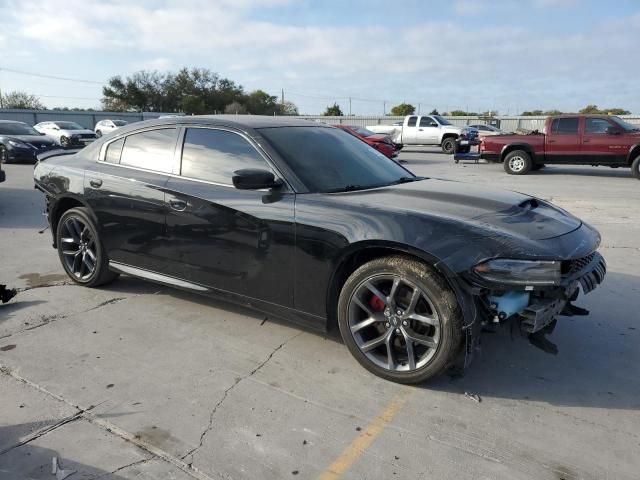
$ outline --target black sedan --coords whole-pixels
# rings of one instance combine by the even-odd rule
[[[338,325],[345,344],[363,366],[381,377],[404,383],[421,382],[459,363],[466,364],[475,348],[483,324],[513,322],[540,344],[554,327],[557,315],[585,313],[571,303],[581,291],[586,294],[604,280],[606,266],[597,250],[601,238],[596,230],[550,203],[522,194],[417,176],[349,134],[331,126],[299,120],[265,117],[212,116],[171,118],[132,124],[72,155],[44,157],[35,168],[35,184],[46,196],[49,222],[62,265],[72,280],[88,287],[102,286],[122,273],[238,302],[320,330]]]
[[[14,121],[0,120],[0,163],[7,163],[24,161],[29,162],[35,162],[37,154],[57,148],[55,142],[37,131],[26,123]]]

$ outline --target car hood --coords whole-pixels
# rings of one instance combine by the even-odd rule
[[[5,138],[19,141],[25,143],[29,143],[35,145],[51,145],[55,142],[45,136],[41,135],[0,135]]]
[[[501,234],[511,234],[532,240],[544,240],[564,235],[577,229],[582,225],[581,221],[567,212],[544,201],[521,193],[487,188],[459,182],[434,179],[425,179],[420,181],[376,189],[336,194],[348,203],[354,202],[385,210],[392,209],[402,213],[409,213],[434,216],[473,225],[485,231],[494,231]]]
[[[90,134],[95,135],[95,131],[87,129],[77,130],[67,130],[61,129],[62,130],[59,130],[60,134],[67,136],[70,136],[76,134]]]
[[[442,128],[443,130],[460,133],[465,128],[469,128],[467,127],[463,127],[452,125],[443,125]]]

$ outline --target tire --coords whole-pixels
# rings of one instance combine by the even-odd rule
[[[639,180],[640,180],[640,155],[638,155],[634,160],[631,165],[631,172],[634,177]]]
[[[504,159],[504,168],[506,172],[512,175],[526,175],[532,168],[533,164],[530,155],[526,151],[520,150],[514,150],[506,155]]]
[[[441,146],[443,153],[448,154],[453,154],[455,150],[455,138],[453,137],[448,137],[442,140]]]
[[[98,234],[97,228],[84,207],[77,207],[68,210],[62,215],[57,225],[56,240],[60,261],[68,276],[76,283],[88,287],[97,287],[108,283],[117,278],[118,274],[110,271],[108,267],[108,258]]]
[[[97,137],[98,138],[102,137],[102,133],[101,130],[98,130],[95,132]]]
[[[60,139],[60,145],[64,148],[68,148],[70,144],[70,139],[65,136],[61,136]]]
[[[341,291],[338,304],[338,323],[343,340],[351,353],[362,366],[376,375],[395,382],[409,384],[420,383],[443,373],[452,365],[463,344],[463,317],[455,295],[440,275],[427,265],[412,258],[401,256],[390,256],[373,260],[363,265],[350,275]]]
[[[534,171],[538,171],[544,168],[545,168],[545,164],[534,164],[531,170]]]
[[[4,163],[5,164],[11,163],[8,156],[8,152],[5,146],[4,145],[0,145],[0,164]]]

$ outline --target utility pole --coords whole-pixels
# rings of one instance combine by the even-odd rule
[[[383,116],[387,115],[386,114],[386,101],[383,101]]]
[[[350,117],[352,113],[351,104],[351,97],[349,97],[349,115]]]
[[[417,114],[420,115],[421,111],[421,103],[418,103],[418,109]]]

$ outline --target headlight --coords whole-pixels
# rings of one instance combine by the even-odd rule
[[[504,259],[495,259],[477,265],[473,268],[474,272],[484,279],[491,282],[515,285],[528,285],[532,286],[555,285],[559,284],[561,279],[561,262],[557,261],[535,261]]]
[[[29,148],[29,146],[24,143],[19,141],[9,140],[8,142],[11,146],[19,148]]]

